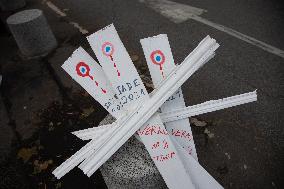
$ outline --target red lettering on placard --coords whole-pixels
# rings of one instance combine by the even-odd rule
[[[154,156],[153,159],[154,160],[162,162],[169,160],[173,158],[174,158],[175,152],[171,152],[167,154],[163,154],[156,156]]]
[[[175,156],[175,152],[171,152],[170,155],[170,156],[172,159],[174,154]]]
[[[152,145],[152,149],[155,149],[159,147],[160,145],[159,141],[158,143],[157,141],[156,143]]]
[[[188,152],[190,156],[192,154],[192,150],[193,150],[190,146],[189,149],[189,151]]]
[[[163,148],[165,149],[169,147],[168,142],[164,140],[163,143]]]
[[[180,133],[182,133],[178,130],[177,130],[174,136],[181,136]]]
[[[186,137],[186,133],[188,132],[184,131],[183,131],[181,135],[181,137],[187,138]]]
[[[171,134],[172,135],[178,137],[185,138],[189,140],[192,140],[192,136],[191,133],[186,132],[188,131],[182,130],[180,130],[176,129],[178,130],[172,129]]]
[[[143,129],[142,130],[140,129],[137,131],[138,135],[142,136],[143,135],[155,135],[153,134],[162,135],[168,135],[168,133],[166,129],[162,128],[159,125],[155,126],[157,125],[150,126],[148,125]]]

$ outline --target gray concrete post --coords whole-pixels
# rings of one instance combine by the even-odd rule
[[[25,0],[0,0],[0,6],[1,10],[6,11],[11,11],[19,9],[24,7],[26,4]]]
[[[100,170],[107,185],[109,189],[163,189],[167,188],[159,172],[153,162],[150,156],[142,143],[140,142],[133,136],[100,168]],[[100,125],[112,123],[114,120],[109,114],[100,124]]]
[[[28,57],[35,57],[47,55],[51,51],[57,46],[57,42],[44,16],[42,11],[37,9],[32,9],[30,10],[25,10],[17,13],[8,17],[7,22],[10,30],[13,35],[22,54]]]

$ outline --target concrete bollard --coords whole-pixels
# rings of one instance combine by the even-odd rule
[[[147,151],[142,143],[140,142],[133,136],[100,168],[100,170],[106,183],[108,188],[111,189],[166,189],[167,187]],[[114,119],[109,114],[100,124],[100,125],[113,123]]]
[[[0,7],[2,11],[13,11],[24,7],[26,4],[25,0],[0,0]]]
[[[57,46],[57,42],[44,16],[42,11],[37,9],[33,9],[29,10],[25,10],[17,13],[8,17],[7,22],[8,26],[16,41],[19,48],[23,55],[31,58],[41,56],[47,55],[51,51]]]

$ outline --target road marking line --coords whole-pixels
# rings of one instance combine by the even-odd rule
[[[58,7],[50,1],[44,1],[43,4],[44,2],[47,6],[48,7],[54,12],[61,17],[68,17],[68,15]],[[84,28],[83,27],[79,25],[79,23],[72,21],[68,19],[67,22],[75,28],[79,30],[79,32],[83,34],[84,35],[89,33],[89,31]]]
[[[280,57],[284,58],[284,51],[280,49],[261,41],[247,35],[241,33],[233,29],[213,22],[199,16],[203,13],[208,11],[206,11],[206,10],[194,7],[184,4],[182,4],[174,2],[167,0],[139,0],[139,2],[144,3],[151,8],[162,15],[166,17],[173,22],[178,24],[190,19],[192,19],[198,22],[202,23],[206,25],[214,28],[225,33],[241,40],[259,48],[267,52],[271,53]]]
[[[62,17],[66,17],[67,15],[51,2],[50,1],[46,1],[48,2],[45,2],[47,6],[57,14]]]
[[[194,15],[190,18],[201,23],[205,24],[214,28],[218,30],[226,33],[230,35],[246,42],[259,48],[263,49],[263,50],[278,56],[284,58],[284,51],[268,44],[258,40],[254,38],[241,33],[237,31],[222,25],[214,23],[208,20],[198,16],[194,16]]]
[[[179,24],[177,23],[181,23],[189,19],[193,14],[196,15],[200,15],[205,12],[207,12],[207,10],[202,9],[183,4],[178,3],[166,0],[139,0],[140,3],[144,3],[148,5],[148,6],[161,14],[169,19],[173,22]]]
[[[79,32],[81,32],[83,34],[88,34],[89,33],[88,30],[87,30],[78,24],[78,23],[70,21],[69,24],[73,25],[73,26],[79,30]]]

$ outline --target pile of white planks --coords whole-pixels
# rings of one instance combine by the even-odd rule
[[[52,172],[59,179],[72,169],[77,166],[89,177],[104,163],[134,134],[142,141],[167,185],[170,189],[197,188],[207,189],[212,188],[224,188],[199,164],[188,117],[202,114],[250,102],[257,101],[256,91],[217,100],[213,100],[192,106],[185,106],[181,85],[193,74],[213,57],[219,45],[215,40],[208,36],[203,39],[199,44],[185,59],[180,65],[175,65],[167,35],[163,34],[140,40],[155,89],[150,95],[148,93],[131,59],[112,24],[87,37],[100,65],[81,47],[74,51],[71,57],[62,65],[63,69],[112,115],[117,119],[113,124],[72,132],[72,133],[83,140],[91,140],[87,144]]]

